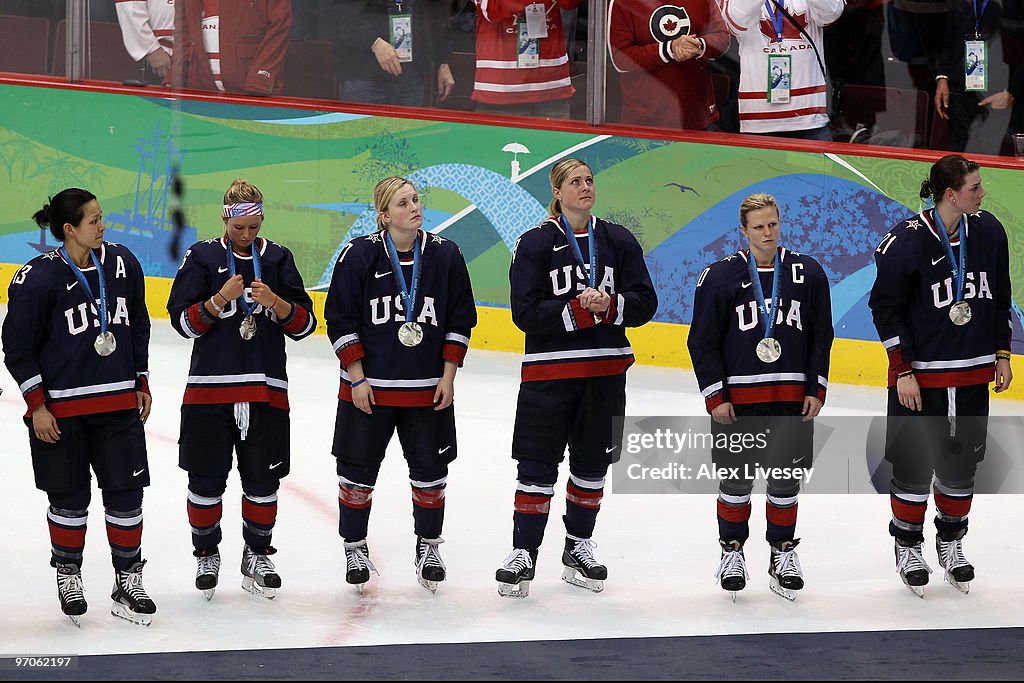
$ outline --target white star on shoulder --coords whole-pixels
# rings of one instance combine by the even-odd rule
[[[432,243],[435,243],[439,244],[445,241],[445,239],[435,234],[431,234],[432,239]]]
[[[211,239],[204,240],[203,243],[208,244],[212,244],[220,241],[220,239],[218,238],[209,238]]]
[[[59,258],[59,254],[58,250],[54,250],[43,254],[42,258],[49,260],[53,260]]]
[[[368,235],[368,239],[372,242],[377,243],[381,242],[381,232],[375,232]]]
[[[915,218],[907,221],[907,228],[916,230],[922,226],[921,221]]]
[[[969,215],[973,216],[971,217],[980,218],[982,215],[982,211],[980,210],[977,212]]]
[[[738,256],[736,254],[732,254],[722,259],[727,262],[732,260]]]

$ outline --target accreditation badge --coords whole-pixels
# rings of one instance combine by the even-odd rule
[[[517,23],[517,68],[535,68],[539,67],[539,38],[530,38],[526,22],[521,21]]]
[[[525,15],[527,31],[528,36],[532,39],[544,38],[548,37],[547,23],[545,7],[543,3],[533,3],[525,6]]]
[[[770,54],[768,62],[767,102],[772,103],[777,103],[781,104],[790,102],[791,86],[791,73],[792,63],[791,56],[787,54]]]
[[[965,75],[965,91],[988,91],[987,62],[987,42],[980,40],[967,40],[965,44],[965,59],[964,63]]]
[[[403,63],[413,62],[413,47],[412,18],[410,14],[395,14],[390,16],[390,32],[391,42],[398,54],[399,61]]]

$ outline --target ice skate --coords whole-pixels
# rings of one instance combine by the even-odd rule
[[[746,568],[742,544],[736,540],[725,541],[719,540],[722,550],[721,561],[715,576],[716,580],[724,590],[729,591],[732,601],[736,601],[737,593],[744,588],[749,577]]]
[[[197,560],[197,570],[195,582],[196,588],[200,590],[207,601],[211,600],[218,584],[218,579],[221,562],[221,557],[217,548],[196,550],[193,553]]]
[[[924,587],[928,582],[932,570],[923,558],[922,551],[922,543],[903,545],[897,540],[895,546],[896,568],[907,588],[920,598],[924,597]]]
[[[115,570],[115,580],[111,596],[113,601],[111,611],[112,615],[138,625],[147,626],[151,624],[152,616],[156,611],[156,606],[145,590],[142,583],[142,571],[146,561],[135,562],[127,571]]]
[[[799,543],[799,539],[791,541],[782,541],[772,545],[770,561],[768,571],[770,578],[770,588],[773,592],[790,601],[795,601],[798,592],[804,585],[802,569],[795,548]]]
[[[243,575],[241,587],[255,596],[271,599],[276,598],[276,590],[281,587],[281,579],[268,555],[276,554],[275,548],[269,546],[265,548],[252,548],[246,544],[243,550],[241,565],[241,571]]]
[[[344,547],[346,558],[346,583],[357,585],[361,594],[363,590],[363,585],[369,581],[371,571],[379,574],[369,558],[368,546],[365,540],[354,542],[345,542]]]
[[[967,530],[961,530],[949,541],[943,540],[940,535],[936,537],[936,549],[940,564],[945,571],[945,580],[962,593],[967,594],[970,588],[970,582],[974,579],[975,573],[974,567],[967,561],[963,554],[962,540]]]
[[[523,549],[515,548],[505,559],[502,565],[496,572],[496,579],[498,583],[498,595],[521,600],[529,595],[529,587],[535,573],[535,566],[538,554],[537,549]]]
[[[444,581],[446,577],[446,568],[438,549],[438,545],[444,542],[442,538],[428,539],[418,536],[416,546],[416,568],[418,581],[423,587],[432,592],[436,592],[439,582]]]
[[[80,628],[80,620],[87,610],[87,603],[84,597],[84,588],[80,568],[73,564],[56,564],[56,575],[57,591],[63,613],[68,617],[75,626]]]
[[[588,589],[596,593],[603,591],[604,587],[604,582],[607,578],[607,568],[596,561],[592,550],[597,546],[591,539],[578,539],[571,537],[566,537],[562,560],[564,567],[562,579],[569,584]]]

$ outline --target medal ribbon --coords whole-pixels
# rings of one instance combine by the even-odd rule
[[[951,270],[956,288],[956,302],[963,302],[964,277],[967,247],[967,225],[966,214],[961,218],[960,233],[959,264],[955,261],[950,239],[936,207],[934,214],[941,238],[946,251],[947,257],[951,265]]]
[[[261,279],[261,264],[258,247],[258,241],[253,241],[251,248],[255,279]],[[225,238],[227,245],[227,265],[229,272],[229,278],[234,277],[236,273],[235,262],[233,252],[233,246],[229,239]],[[248,317],[252,315],[258,304],[254,300],[251,305],[246,302],[243,289],[243,293],[238,299],[240,308],[244,311],[245,316]]]
[[[594,218],[592,217],[588,220],[587,230],[587,234],[589,246],[590,264],[590,269],[588,275],[588,287],[595,288],[597,268],[598,264],[597,259],[597,248],[594,230]],[[583,259],[582,253],[578,244],[578,240],[568,223],[563,215],[560,219],[571,250],[575,258],[581,267],[586,271],[586,263]]]
[[[420,236],[418,230],[413,247],[413,265],[411,289],[405,278],[398,255],[398,251],[389,233],[386,229],[384,233],[386,250],[392,265],[394,274],[402,296],[406,323],[412,322],[414,315],[414,310],[420,278],[421,262]]]
[[[101,263],[95,252],[96,251],[90,250],[91,261],[96,269],[98,277],[100,308],[100,319],[101,335],[107,333],[107,307],[105,281]],[[90,303],[94,303],[96,299],[84,274],[78,266],[73,262],[64,246],[61,246],[59,251],[70,267],[76,278],[86,293]]]
[[[765,331],[764,339],[771,338],[779,305],[781,256],[778,249],[774,261],[771,310],[766,310],[764,300],[764,294],[753,253],[749,253],[748,264],[748,270],[756,299],[759,316]]]
[[[784,16],[782,11],[776,7],[772,0],[765,0],[764,4],[774,29],[776,36],[776,42],[781,44],[784,27]],[[779,8],[784,8],[785,0],[778,0],[778,4]],[[983,0],[987,3],[989,0]]]

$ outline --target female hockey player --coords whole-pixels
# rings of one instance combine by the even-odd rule
[[[462,253],[454,242],[422,230],[423,208],[415,186],[404,178],[390,177],[380,181],[372,191],[378,230],[346,245],[335,266],[325,308],[328,335],[341,364],[341,380],[333,448],[339,480],[339,532],[344,541],[347,582],[362,587],[375,569],[370,561],[366,538],[373,491],[386,448],[396,429],[409,467],[416,539],[414,560],[419,583],[434,592],[447,573],[438,549],[441,539],[447,471],[457,452],[453,399],[455,374],[462,365],[477,318],[468,271]]]
[[[71,187],[56,194],[33,218],[41,228],[47,228],[63,246],[34,258],[16,273],[9,288],[9,306],[2,332],[6,366],[19,385],[28,407],[26,415],[36,488],[46,492],[50,503],[47,518],[51,541],[51,565],[56,568],[57,588],[62,610],[78,626],[87,609],[81,571],[91,490],[90,466],[97,478],[104,502],[107,535],[115,573],[112,614],[138,624],[149,625],[157,607],[143,588],[141,547],[143,487],[150,485],[144,425],[152,407],[148,381],[149,316],[146,308],[143,270],[135,257],[126,247],[104,241],[103,213],[94,193]]]
[[[770,590],[792,601],[804,584],[796,549],[797,497],[802,480],[792,472],[812,467],[813,419],[819,413],[826,394],[830,351],[834,336],[828,279],[816,259],[780,247],[780,212],[773,196],[756,193],[744,199],[739,210],[740,228],[749,247],[709,266],[698,278],[688,346],[698,384],[712,418],[712,433],[728,435],[727,444],[738,443],[737,437],[764,435],[764,446],[734,452],[727,448],[713,448],[712,455],[717,469],[738,475],[720,479],[717,512],[721,558],[716,577],[734,599],[748,579],[743,548],[749,534],[753,480],[747,476],[752,465],[787,471],[791,476],[770,478],[767,483],[766,539],[771,546],[769,568]],[[759,446],[762,442],[743,439]]]
[[[566,158],[553,165],[550,176],[553,197],[549,209],[552,216],[520,238],[514,251],[510,271],[512,316],[516,325],[526,333],[525,354],[513,436],[512,457],[518,461],[518,481],[514,502],[513,549],[496,572],[499,595],[524,599],[528,594],[547,520],[559,467],[568,444],[570,477],[567,483],[563,580],[597,592],[602,591],[608,570],[594,559],[592,538],[608,466],[618,458],[622,430],[614,428],[614,418],[625,414],[625,371],[635,361],[624,328],[646,324],[656,312],[657,299],[639,242],[626,228],[594,217],[595,185],[591,168],[580,159]]]
[[[946,155],[932,166],[929,179],[922,183],[921,199],[933,199],[935,206],[896,224],[883,238],[875,252],[877,274],[869,302],[875,325],[889,356],[887,423],[885,459],[892,464],[890,533],[895,539],[896,569],[909,589],[921,597],[931,571],[922,554],[928,493],[932,489],[936,511],[936,551],[947,581],[966,593],[975,571],[963,554],[962,540],[966,534],[977,465],[985,455],[989,406],[988,383],[995,381],[996,393],[1010,387],[1011,291],[1007,237],[998,219],[979,208],[985,195],[978,165],[958,155]]]
[[[263,196],[259,189],[244,180],[234,180],[223,198],[224,236],[191,245],[175,277],[167,305],[173,327],[185,338],[194,340],[191,363],[183,401],[179,445],[179,466],[189,473],[187,508],[197,566],[196,587],[210,600],[217,586],[220,564],[222,498],[235,452],[242,486],[243,549],[241,561],[242,587],[255,595],[273,599],[282,583],[269,556],[276,552],[271,543],[276,518],[280,480],[290,472],[290,427],[286,366],[285,337],[298,341],[315,331],[316,324],[311,301],[289,249],[258,236],[264,221]]]

